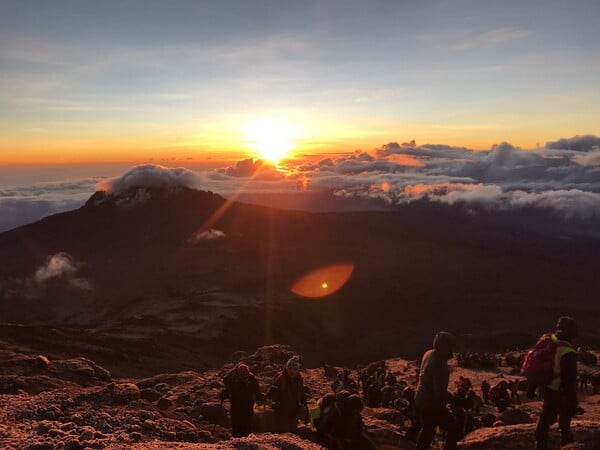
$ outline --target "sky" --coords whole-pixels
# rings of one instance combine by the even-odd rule
[[[0,231],[81,206],[96,189],[119,185],[122,178],[152,184],[184,172],[186,184],[227,195],[243,191],[253,193],[328,191],[339,198],[377,201],[396,206],[417,200],[505,209],[531,207],[547,209],[564,218],[600,218],[600,1],[557,1],[549,0],[293,1],[224,0],[220,1],[18,1],[0,0]]]
[[[393,141],[447,144],[485,150],[505,140],[529,150],[557,138],[599,133],[600,101],[600,3],[596,1],[509,0],[505,1],[458,0],[448,1],[231,1],[3,1],[0,7],[0,164],[141,162],[155,160],[229,161],[257,154],[247,139],[247,128],[253,121],[277,118],[291,125],[295,131],[290,138],[296,155],[372,149]]]

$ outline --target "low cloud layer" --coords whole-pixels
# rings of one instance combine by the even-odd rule
[[[522,149],[507,142],[502,142],[485,151],[475,151],[464,147],[441,144],[419,144],[414,141],[388,143],[377,148],[334,157],[328,156],[285,161],[277,168],[261,161],[246,159],[219,169],[192,171],[182,167],[172,168],[156,165],[138,165],[121,176],[101,181],[97,188],[115,193],[134,188],[170,188],[185,187],[202,189],[233,197],[238,193],[259,194],[314,192],[326,191],[347,199],[358,198],[362,207],[366,199],[384,203],[389,207],[419,201],[493,209],[537,208],[550,211],[563,218],[600,218],[600,138],[591,134],[549,141],[543,148],[532,150]],[[79,181],[0,190],[0,230],[38,219],[45,215],[80,206],[93,192],[98,179],[87,179]]]

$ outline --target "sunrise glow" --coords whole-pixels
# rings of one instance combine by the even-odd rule
[[[277,164],[283,158],[287,156],[294,148],[294,139],[299,135],[296,127],[284,119],[267,117],[253,120],[246,125],[245,130],[244,139],[245,143],[248,147],[256,152],[258,157],[271,163]]]

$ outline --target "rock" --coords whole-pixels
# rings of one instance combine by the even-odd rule
[[[512,425],[533,423],[533,419],[531,418],[530,414],[523,410],[519,408],[510,408],[501,413],[500,420],[506,425]]]
[[[291,347],[286,345],[276,344],[262,347],[257,350],[254,355],[263,362],[282,364],[295,355]]]
[[[43,435],[47,434],[50,430],[54,428],[54,424],[53,422],[45,421],[40,421],[36,426],[36,433],[39,435]]]
[[[155,390],[150,388],[145,388],[147,389],[142,389],[140,392],[140,398],[147,401],[152,402],[157,401],[162,395],[161,393]]]
[[[143,435],[139,432],[133,432],[129,434],[129,438],[134,441],[138,441],[141,440],[142,436]]]
[[[77,440],[73,439],[71,440],[70,440],[65,443],[64,450],[83,450],[84,446]]]
[[[337,377],[339,372],[337,368],[332,366],[326,365],[323,368],[324,373],[325,377],[330,379],[335,378]]]
[[[37,443],[31,444],[25,447],[24,446],[24,450],[52,450],[54,449],[54,445],[52,443],[48,442],[44,442],[42,443]]]
[[[132,402],[136,400],[140,397],[140,390],[135,384],[131,383],[120,383],[113,386],[112,393],[113,401],[120,403],[127,403]]]
[[[149,419],[151,420],[155,420],[159,418],[159,415],[152,411],[148,411],[142,410],[137,413],[138,418],[141,422],[145,422],[144,421]]]
[[[155,390],[164,394],[165,393],[170,390],[170,386],[168,384],[164,383],[159,383],[154,386],[154,390]]]
[[[201,406],[200,411],[201,415],[210,423],[223,425],[227,423],[227,411],[224,406],[218,403],[205,403]]]
[[[21,377],[13,375],[5,376],[0,377],[0,394],[18,394],[22,390],[26,388],[26,383]]]
[[[209,387],[212,389],[220,389],[224,387],[223,383],[221,381],[217,380],[213,380],[209,383]]]
[[[165,397],[163,397],[158,400],[157,407],[162,410],[166,410],[170,408],[172,405],[172,401],[169,399]]]
[[[92,361],[85,358],[73,358],[75,359],[61,360],[54,360],[50,362],[49,370],[54,373],[57,377],[67,381],[72,381],[82,385],[89,385],[98,380],[107,381],[111,381],[110,373],[109,371],[99,366]]]
[[[492,427],[494,423],[495,423],[497,419],[495,415],[493,414],[489,413],[487,414],[483,414],[481,417],[481,421],[484,427]]]
[[[202,417],[202,406],[203,406],[205,402],[203,400],[199,399],[194,402],[194,403],[190,411],[190,416],[196,419],[198,419]]]
[[[586,365],[595,365],[598,363],[598,359],[594,353],[587,351],[583,351],[579,353],[579,358],[580,362]]]
[[[491,449],[530,450],[535,447],[535,424],[521,424],[517,425],[502,426],[495,428],[482,428],[474,431],[466,436],[459,448],[467,450],[486,450]],[[576,420],[572,422],[572,429],[576,441],[579,446],[583,445],[583,449],[588,450],[593,450],[597,449],[600,443],[600,433],[597,422],[593,421],[582,421]],[[560,448],[560,435],[558,430],[553,427],[550,432],[550,437],[549,448]]]
[[[498,421],[494,422],[493,426],[494,428],[499,427],[503,427],[505,424],[500,420],[496,420]]]
[[[95,437],[95,431],[92,427],[86,426],[87,427],[83,427],[82,431],[79,437],[79,440],[84,442],[93,440]]]

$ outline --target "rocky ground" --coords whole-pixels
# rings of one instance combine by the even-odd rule
[[[257,449],[316,449],[314,432],[307,426],[301,425],[297,435],[278,435],[267,432],[272,428],[272,411],[266,406],[257,406],[255,427],[256,433],[245,439],[231,439],[228,427],[227,403],[221,404],[218,399],[222,376],[239,361],[245,361],[258,377],[264,392],[273,377],[293,352],[288,346],[271,346],[261,348],[251,355],[241,352],[232,355],[231,362],[221,368],[198,372],[165,373],[142,379],[113,378],[109,372],[86,358],[52,360],[42,356],[0,347],[0,449],[62,449],[67,450],[90,449]],[[501,414],[484,405],[479,416],[492,426],[478,429],[467,435],[462,444],[462,449],[531,449],[533,444],[533,428],[541,407],[540,400],[528,400],[521,391],[522,404]],[[368,436],[382,449],[394,448],[411,449],[415,447],[402,436],[407,426],[401,413],[393,409],[379,408],[364,408],[364,418]],[[580,395],[580,404],[585,412],[573,422],[578,445],[569,448],[600,449],[600,394]],[[451,386],[461,375],[470,378],[478,394],[482,379],[487,379],[492,385],[501,379],[513,380],[517,376],[513,367],[506,366],[491,370],[458,368],[453,360]],[[325,393],[330,392],[332,379],[325,375],[333,368],[318,367],[303,372],[311,406]],[[414,386],[415,361],[392,359],[384,362],[399,380]],[[591,372],[600,372],[600,366],[581,366]],[[553,445],[557,448],[557,430],[553,429]]]

